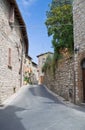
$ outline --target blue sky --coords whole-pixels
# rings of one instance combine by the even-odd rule
[[[48,38],[47,29],[44,23],[45,23],[46,17],[46,11],[49,9],[48,4],[50,4],[52,0],[17,0],[17,2],[19,6],[21,12],[27,27],[28,36],[29,42],[29,54],[28,52],[29,56],[30,56],[34,59],[32,60],[37,63],[37,58],[36,56],[42,53],[48,52],[49,51],[53,52],[53,50],[51,42],[51,38],[49,36]]]

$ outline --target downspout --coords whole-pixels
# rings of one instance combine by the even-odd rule
[[[79,48],[76,50],[76,48],[74,49],[74,102],[76,104],[77,103],[77,100],[76,99],[77,99],[77,96],[79,96],[77,95],[77,91],[76,90],[78,88],[78,74],[80,74],[78,73],[78,62],[80,61],[78,59]],[[76,66],[77,63],[77,66]],[[76,51],[75,50],[76,50]]]
[[[21,63],[20,67],[21,65],[20,70],[20,87],[24,86],[23,85],[23,57],[24,51],[23,46],[24,48],[23,43],[21,40],[22,47],[21,56]]]

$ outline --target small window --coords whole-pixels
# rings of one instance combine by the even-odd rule
[[[12,28],[13,28],[14,22],[14,7],[15,6],[11,5],[9,15],[9,24],[11,27]]]
[[[45,58],[43,58],[43,61],[45,61]]]
[[[42,64],[44,64],[46,59],[44,57],[42,60]]]
[[[11,70],[12,67],[11,60],[11,48],[9,48],[8,51],[8,66]]]

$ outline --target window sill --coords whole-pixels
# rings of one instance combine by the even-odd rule
[[[8,65],[8,68],[12,70],[12,66],[10,65]]]

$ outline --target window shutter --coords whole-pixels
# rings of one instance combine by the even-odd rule
[[[11,48],[9,48],[8,53],[8,66],[11,67]]]
[[[10,9],[9,16],[9,22],[10,24],[14,24],[14,9],[13,4]]]

